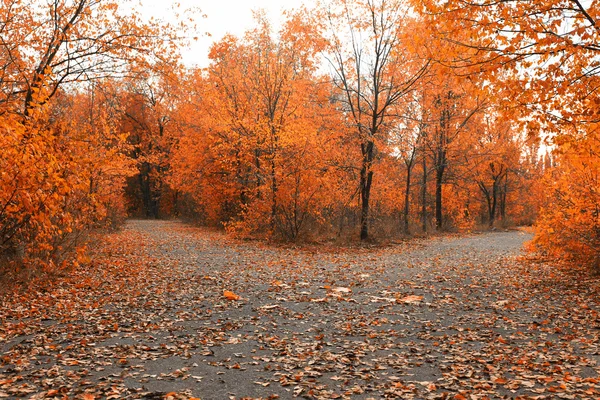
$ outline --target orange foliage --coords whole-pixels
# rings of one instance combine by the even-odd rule
[[[85,259],[81,239],[89,230],[133,215],[157,218],[184,210],[206,224],[220,224],[234,235],[296,239],[360,233],[361,239],[369,239],[369,226],[379,236],[436,228],[461,230],[533,222],[541,205],[536,245],[553,254],[575,255],[595,265],[599,264],[599,156],[597,75],[598,31],[591,28],[599,7],[565,0],[482,2],[478,4],[455,0],[372,1],[335,0],[328,7],[286,13],[286,21],[276,34],[263,13],[256,13],[256,26],[242,37],[226,36],[211,47],[209,68],[185,70],[177,65],[176,47],[172,28],[141,24],[137,15],[123,16],[116,2],[57,1],[44,10],[33,1],[1,0],[0,23],[4,33],[0,65],[0,254],[6,258],[52,266],[66,264],[70,253]],[[552,155],[540,161],[541,142]],[[564,17],[573,29],[564,31]]]
[[[127,133],[118,129],[118,119],[111,99],[101,97],[101,87],[107,84],[107,75],[116,79],[135,68],[148,68],[153,61],[146,51],[150,47],[161,50],[163,58],[173,55],[170,45],[162,45],[157,33],[160,28],[141,24],[136,15],[121,15],[116,2],[58,1],[43,5],[33,1],[18,1],[2,0],[0,13],[3,41],[0,53],[0,68],[3,77],[0,81],[0,223],[0,259],[16,261],[35,267],[68,266],[73,257],[85,259],[83,243],[89,229],[124,218],[125,207],[122,196],[125,178],[133,173],[131,161],[125,156]],[[171,32],[167,27],[163,33],[168,36]]]
[[[554,153],[556,165],[547,171],[543,181],[544,187],[540,217],[537,223],[537,231],[534,244],[555,256],[578,260],[585,268],[600,270],[600,133],[596,124],[581,134],[560,136],[556,140],[559,147]]]
[[[179,190],[191,194],[200,206],[201,212],[208,221],[225,223],[228,230],[242,236],[253,234],[282,236],[294,240],[309,223],[323,224],[323,210],[334,208],[339,201],[336,194],[340,192],[334,158],[339,154],[340,132],[328,97],[330,93],[327,82],[315,76],[315,53],[308,22],[293,14],[277,39],[272,37],[269,24],[263,16],[257,15],[258,26],[242,39],[227,36],[210,50],[213,62],[206,74],[197,73],[189,76],[192,102],[181,105],[179,121],[182,133],[172,163],[171,184]],[[292,34],[298,28],[303,35]]]
[[[442,54],[437,58],[460,70],[478,70],[495,92],[496,102],[511,112],[512,121],[517,122],[534,138],[540,137],[551,147],[555,165],[550,162],[544,162],[545,177],[541,182],[535,183],[541,172],[532,170],[536,197],[541,199],[542,206],[536,230],[536,246],[550,253],[579,258],[598,266],[599,250],[598,242],[597,181],[598,161],[596,125],[598,121],[598,59],[600,34],[597,27],[600,8],[599,3],[561,0],[482,2],[415,0],[414,4],[436,30],[437,37],[459,44],[464,51],[464,57],[451,61]],[[536,214],[523,209],[523,214]],[[528,146],[522,146],[520,150],[524,153]],[[533,191],[524,191],[526,197]]]
[[[25,123],[19,122],[16,116],[7,114],[3,122],[2,147],[4,151],[0,160],[3,172],[0,178],[1,196],[0,226],[2,237],[2,252],[23,257],[24,261],[49,260],[51,265],[62,262],[65,256],[77,246],[77,238],[84,228],[93,226],[106,218],[122,216],[123,204],[120,196],[125,176],[130,173],[128,160],[122,154],[125,144],[125,136],[120,134],[114,129],[115,123],[98,108],[93,111],[86,96],[79,94],[71,95],[59,94],[51,106],[45,106],[30,110],[30,116]]]

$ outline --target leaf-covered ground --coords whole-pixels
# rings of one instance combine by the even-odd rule
[[[520,248],[530,236],[518,231],[416,241],[403,245],[372,249],[276,248],[254,243],[233,243],[220,234],[172,222],[132,221],[119,233],[109,236],[96,252],[91,265],[54,282],[3,295],[0,313],[0,397],[98,399],[136,398],[209,399],[273,398],[358,399],[403,398],[435,399],[538,398],[600,398],[599,281],[585,276],[555,271],[548,264],[519,261]]]

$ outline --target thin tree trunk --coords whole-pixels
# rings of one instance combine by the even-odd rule
[[[508,171],[504,176],[504,182],[503,189],[501,195],[500,211],[502,223],[505,224],[506,222],[506,210],[507,204],[506,204],[508,185]]]
[[[423,155],[422,162],[423,171],[422,182],[422,190],[421,194],[422,206],[422,228],[423,232],[427,232],[427,206],[426,202],[427,198],[427,164],[425,155]]]
[[[261,167],[260,154],[260,150],[256,149],[254,151],[254,160],[256,172],[255,171],[255,176],[257,192],[257,197],[258,199],[262,199],[262,188]]]
[[[363,159],[360,176],[361,202],[360,234],[361,242],[369,239],[369,210],[370,193],[372,184],[373,172],[371,169],[371,165],[373,160],[374,146],[374,141],[369,141],[362,146],[363,150]]]
[[[444,169],[443,165],[436,168],[436,182],[435,205],[436,226],[436,230],[440,231],[443,226],[443,214],[442,210],[443,204],[443,195],[442,191],[443,187],[442,185],[443,179]]]
[[[273,232],[276,226],[277,206],[277,200],[278,184],[276,174],[276,168],[275,161],[274,158],[271,162],[271,188],[272,192],[271,213],[271,228]]]
[[[497,180],[493,182],[492,195],[492,202],[490,212],[490,220],[489,225],[491,229],[494,225],[496,214],[498,198],[498,182]]]
[[[405,234],[409,234],[409,217],[410,203],[409,205],[410,197],[411,174],[412,170],[412,162],[409,164],[407,164],[406,189],[405,187],[404,211],[404,224],[403,231]]]

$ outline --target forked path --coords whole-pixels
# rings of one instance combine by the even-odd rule
[[[554,271],[548,265],[518,261],[528,234],[516,231],[424,240],[383,248],[340,249],[275,247],[252,243],[233,242],[220,234],[174,222],[130,221],[121,232],[108,236],[88,266],[48,284],[3,297],[0,318],[0,397],[55,398],[198,398],[207,399],[278,398],[353,399],[408,398],[430,399],[541,398],[600,398],[598,280]],[[224,289],[242,297],[232,301],[223,296]]]

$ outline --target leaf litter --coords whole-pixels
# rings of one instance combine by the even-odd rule
[[[261,399],[289,398],[340,399],[418,398],[423,399],[563,399],[600,397],[598,279],[561,270],[552,265],[519,258],[521,245],[528,237],[520,232],[499,232],[467,237],[439,238],[396,247],[323,250],[270,247],[262,243],[237,243],[218,233],[173,222],[132,221],[120,232],[108,236],[94,254],[93,264],[50,282],[43,282],[4,294],[0,316],[0,398],[154,399]]]

